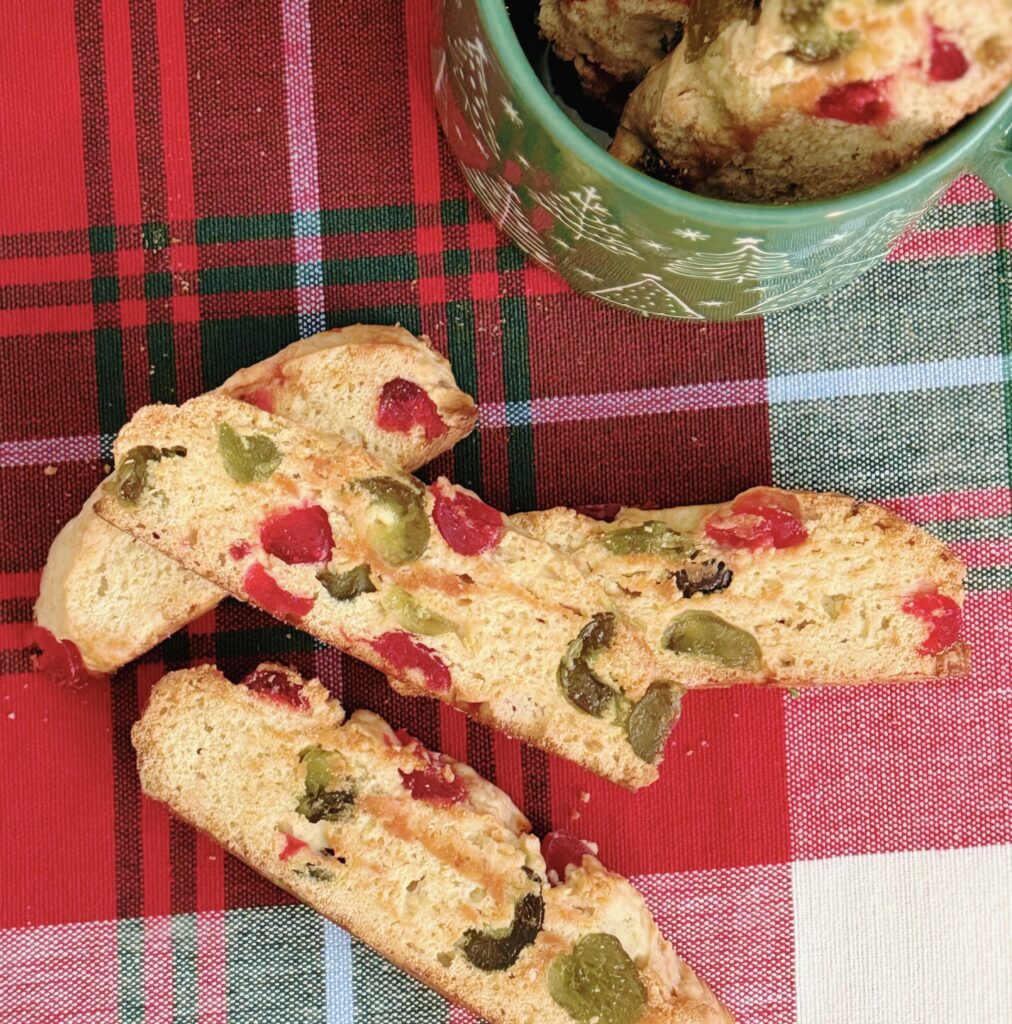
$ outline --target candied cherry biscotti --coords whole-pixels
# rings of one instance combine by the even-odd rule
[[[619,159],[695,192],[734,200],[776,202],[832,196],[875,183],[909,162],[924,146],[996,97],[1012,80],[1012,4],[1007,0],[762,0],[697,0],[689,7],[684,40],[646,76],[627,102],[611,152]]]
[[[791,492],[762,487],[746,491],[729,503],[654,511],[623,509],[612,522],[602,522],[566,508],[514,517],[533,534],[560,548],[603,586],[660,655],[663,673],[684,687],[725,685],[750,681],[788,686],[893,681],[965,674],[970,650],[960,639],[965,567],[938,539],[883,508],[838,494]]]
[[[430,461],[470,432],[478,416],[471,398],[457,388],[448,362],[426,342],[397,327],[358,325],[324,332],[292,344],[270,358],[234,374],[220,387],[222,392],[320,430],[337,434],[409,470]],[[111,673],[215,606],[225,596],[222,590],[97,517],[91,508],[101,493],[101,484],[79,514],[64,526],[50,548],[35,609],[35,641],[43,649],[43,667],[60,678],[71,679],[84,672]]]
[[[527,534],[469,492],[441,479],[429,487],[357,446],[312,431],[222,394],[209,394],[179,406],[141,408],[114,443],[117,468],[96,508],[99,515],[237,596],[388,673],[402,692],[436,697],[487,723],[632,788],[652,782],[677,702],[675,691],[659,679],[655,657],[639,632],[628,625],[601,586],[550,545]]]
[[[449,999],[498,1024],[731,1024],[731,1016],[661,935],[641,895],[625,879],[604,869],[589,845],[567,833],[552,833],[540,843],[508,796],[465,765],[427,749],[371,712],[357,710],[348,718],[317,680],[303,682],[294,671],[266,663],[236,686],[211,666],[167,674],[153,689],[150,704],[132,732],[143,790],[268,878]]]

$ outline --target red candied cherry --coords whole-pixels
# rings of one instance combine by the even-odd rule
[[[327,562],[330,558],[334,543],[332,531],[327,513],[319,504],[305,507],[297,507],[270,517],[260,526],[260,539],[264,550],[288,564],[307,564]]]
[[[893,117],[893,109],[885,94],[886,79],[872,82],[862,81],[849,82],[831,89],[820,97],[814,110],[815,116],[856,124],[879,126],[886,124]]]
[[[243,577],[243,588],[248,597],[269,613],[287,621],[299,620],[311,611],[316,597],[303,597],[284,590],[260,563],[253,563]]]
[[[291,706],[299,710],[308,710],[310,706],[302,691],[300,683],[294,681],[287,673],[274,669],[260,668],[252,672],[242,680],[241,684],[260,697]]]
[[[435,694],[450,691],[452,680],[449,670],[432,649],[417,642],[407,632],[393,631],[384,634],[369,643],[383,660],[393,674],[420,673],[424,679],[426,688]]]
[[[248,541],[244,540],[235,542],[229,547],[229,555],[236,561],[240,560],[250,553],[252,549]]]
[[[239,400],[252,405],[266,412],[271,413],[275,413],[275,400],[273,391],[269,385],[261,385],[237,396]]]
[[[501,513],[487,505],[479,499],[461,490],[454,490],[446,481],[439,481],[431,488],[435,499],[432,517],[442,537],[455,552],[464,555],[473,556],[495,548],[501,540],[503,529],[503,517]]]
[[[101,677],[88,672],[79,649],[75,643],[68,639],[58,639],[50,630],[34,624],[27,631],[27,642],[29,646],[37,648],[39,653],[33,657],[33,666],[36,671],[46,676],[54,683],[76,687],[82,685],[90,679]]]
[[[541,852],[546,864],[549,881],[557,884],[565,881],[567,868],[571,865],[579,868],[585,855],[594,855],[594,851],[586,842],[567,830],[555,830],[545,835],[541,842]]]
[[[938,593],[937,589],[921,591],[909,597],[903,602],[902,611],[921,619],[929,624],[930,628],[926,637],[918,650],[920,654],[928,656],[941,653],[954,645],[959,638],[962,622],[962,609],[952,598]]]
[[[408,433],[417,425],[423,429],[426,440],[430,441],[446,433],[449,427],[440,417],[435,403],[428,393],[417,384],[402,378],[396,378],[383,385],[377,408],[376,423],[380,428],[392,432]]]
[[[742,493],[731,502],[729,514],[716,513],[705,524],[705,535],[723,546],[752,550],[763,547],[786,548],[797,546],[807,539],[808,533],[803,521],[800,504],[794,495],[773,488],[755,487]]]
[[[932,23],[931,27],[932,39],[932,46],[928,74],[931,82],[952,82],[960,79],[969,71],[969,62],[960,47],[954,42],[944,38],[938,26]]]
[[[288,860],[295,855],[303,850],[309,850],[309,844],[295,836],[288,833],[282,833],[285,838],[285,845],[278,857],[282,860]]]
[[[450,805],[464,800],[467,794],[462,782],[448,763],[444,762],[440,755],[429,752],[422,749],[426,764],[424,768],[407,771],[399,769],[403,784],[411,794],[412,798],[439,805]]]

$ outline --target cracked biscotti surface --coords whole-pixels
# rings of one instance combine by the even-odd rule
[[[626,162],[698,193],[735,200],[776,202],[832,196],[874,183],[905,165],[927,144],[997,96],[1012,81],[1012,4],[1002,0],[765,0],[759,9],[749,0],[693,3],[682,42],[649,72],[627,102],[611,153]]]
[[[626,622],[603,587],[552,546],[527,534],[469,492],[442,479],[428,487],[359,447],[311,431],[227,396],[212,393],[178,407],[154,406],[139,410],[115,443],[117,471],[95,509],[99,515],[221,587],[388,673],[402,692],[437,697],[517,737],[568,758],[625,786],[636,787],[652,782],[677,701],[658,673],[657,659],[640,633]]]
[[[337,434],[411,470],[447,450],[471,430],[478,416],[472,400],[458,389],[447,361],[422,340],[397,327],[358,325],[325,332],[294,343],[267,359],[232,375],[220,388],[222,392],[299,421],[317,430]],[[91,508],[101,493],[101,485],[53,541],[41,581],[34,621],[58,640],[73,643],[85,670],[98,673],[114,671],[218,604],[225,592],[97,517]],[[71,650],[65,645],[62,654],[69,659]]]
[[[143,790],[271,880],[354,934],[432,988],[496,1024],[563,1024],[595,1018],[615,1024],[731,1024],[730,1016],[661,935],[640,894],[625,879],[604,869],[589,845],[566,833],[552,834],[541,845],[509,797],[466,766],[430,750],[370,712],[357,711],[348,718],[317,681],[303,682],[295,671],[264,664],[237,686],[209,666],[167,674],[153,689],[150,704],[132,732]]]
[[[885,509],[840,495],[755,488],[724,504],[651,511],[623,509],[612,523],[600,522],[566,508],[515,517],[531,533],[558,547],[601,583],[630,622],[641,629],[662,663],[662,674],[688,688],[750,682],[789,686],[895,681],[965,674],[970,650],[960,637],[966,566],[936,538]]]

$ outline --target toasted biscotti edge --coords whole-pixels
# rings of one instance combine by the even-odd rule
[[[167,675],[153,689],[150,703],[132,733],[144,793],[166,803],[175,815],[212,836],[255,870],[375,948],[382,955],[447,998],[462,1003],[496,1024],[518,1024],[522,1021],[568,1024],[570,1018],[546,993],[541,971],[556,949],[557,936],[535,955],[522,956],[513,970],[482,972],[472,968],[458,955],[451,964],[441,964],[429,949],[420,949],[387,917],[387,905],[370,900],[356,877],[327,884],[298,873],[279,857],[280,839],[274,829],[280,806],[264,793],[289,771],[278,756],[316,742],[330,749],[348,749],[331,740],[344,717],[340,707],[315,680],[301,686],[310,707],[300,712],[256,695],[242,686],[233,686],[214,667],[204,666]],[[730,1024],[732,1018],[690,968],[676,956],[648,916],[630,935],[645,957],[640,966],[650,994],[650,1005],[639,1019],[643,1024]],[[579,871],[570,871],[565,884],[547,891],[546,927],[551,927],[564,907],[594,901],[596,893],[633,900],[633,914],[647,913],[641,897],[622,879],[604,871],[592,856]],[[498,824],[507,821],[520,837],[529,826],[506,796],[464,766],[449,762],[476,790],[490,836],[504,834]],[[415,814],[413,827],[444,831],[441,819],[455,820],[454,810],[407,799]],[[400,885],[396,842],[377,882],[387,886]],[[335,872],[358,870],[354,856],[341,868],[330,857],[310,852],[308,859]],[[536,842],[526,841],[528,862],[545,877]],[[474,827],[474,815],[451,827],[467,843]],[[234,777],[243,772],[257,773],[254,785],[246,786]],[[241,807],[227,806],[229,792],[244,794]],[[366,718],[386,730],[394,747],[399,744],[385,723],[371,715]],[[277,666],[260,666],[284,672],[297,681],[297,674]],[[662,975],[672,987],[660,986]]]

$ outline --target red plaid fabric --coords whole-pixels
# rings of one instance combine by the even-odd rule
[[[162,671],[211,657],[233,676],[268,655],[318,674],[349,707],[371,707],[433,746],[468,760],[509,792],[540,830],[571,824],[600,844],[603,861],[637,880],[666,934],[746,1024],[1005,1024],[1010,1018],[1012,809],[1009,634],[1012,308],[1008,211],[975,179],[962,179],[884,265],[839,295],[765,321],[711,327],[643,320],[580,297],[511,247],[471,199],[438,133],[427,72],[428,5],[304,0],[43,0],[0,8],[0,439],[0,637],[0,812],[11,866],[0,889],[0,1016],[11,1021],[381,1022],[469,1019],[288,898],[140,795],[128,731]],[[977,659],[968,681],[789,694],[743,688],[689,695],[658,784],[634,796],[427,703],[397,698],[374,672],[231,602],[103,684],[64,690],[32,675],[24,633],[51,538],[102,476],[117,428],[148,401],[183,401],[305,333],[354,321],[393,322],[430,334],[482,408],[481,429],[436,466],[506,510],[607,501],[652,506],[718,500],[756,483],[838,489],[888,503],[949,541],[971,565],[967,626]]]

